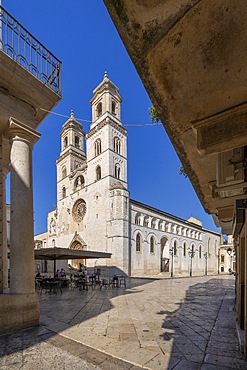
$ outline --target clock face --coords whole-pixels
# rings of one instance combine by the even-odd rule
[[[80,199],[76,201],[73,206],[72,213],[73,219],[77,222],[81,222],[83,219],[85,215],[86,211],[86,204],[84,200],[82,199]]]

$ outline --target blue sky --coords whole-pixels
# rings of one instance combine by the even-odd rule
[[[2,4],[10,14],[14,17],[58,58],[62,61],[62,100],[52,111],[69,116],[71,109],[74,109],[75,117],[87,120],[91,120],[91,110],[90,101],[93,89],[101,82],[106,68],[109,77],[118,87],[123,98],[122,109],[122,120],[125,125],[150,123],[148,112],[149,108],[152,104],[113,24],[104,5],[102,0],[74,0],[70,2],[63,0],[44,0],[40,1],[22,0],[2,0]],[[147,126],[126,126],[128,133],[128,181],[131,198],[180,217],[187,219],[192,215],[203,222],[203,227],[218,231],[213,222],[212,217],[206,214],[193,189],[189,180],[179,175],[179,168],[180,162],[162,125],[153,127]],[[34,201],[35,234],[46,231],[47,223],[47,213],[53,209],[56,202],[56,166],[55,162],[60,153],[60,134],[62,126],[66,119],[56,115],[50,114],[42,123],[37,130],[43,135],[34,148],[33,155]],[[84,132],[89,130],[89,124],[83,123]]]

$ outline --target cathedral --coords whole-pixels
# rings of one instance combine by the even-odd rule
[[[123,274],[129,276],[153,276],[161,274],[169,274],[179,276],[214,274],[219,271],[219,265],[220,247],[222,243],[222,236],[218,233],[203,228],[200,221],[192,217],[188,221],[131,199],[127,179],[127,132],[121,120],[121,105],[122,99],[118,88],[108,77],[105,72],[103,80],[95,89],[91,100],[92,112],[92,121],[89,132],[85,133],[81,124],[75,119],[72,111],[69,119],[63,124],[61,134],[61,153],[56,162],[57,170],[57,203],[55,209],[48,214],[48,229],[46,233],[35,236],[35,247],[49,247],[56,246],[77,249],[91,250],[111,253],[111,259],[68,261],[69,265],[79,268],[82,264],[93,267],[97,265],[106,274]],[[43,271],[48,267],[41,266]]]

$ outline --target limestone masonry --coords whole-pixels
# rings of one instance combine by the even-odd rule
[[[54,210],[48,214],[48,232],[35,236],[35,247],[49,247],[56,246],[77,249],[93,250],[112,253],[112,259],[92,261],[69,261],[72,266],[79,268],[81,263],[88,266],[97,266],[107,273],[124,274],[132,276],[149,276],[167,272],[173,275],[183,275],[187,276],[191,273],[198,275],[218,273],[219,267],[219,249],[222,242],[222,236],[218,233],[204,229],[201,222],[191,217],[189,220],[184,220],[147,205],[130,199],[127,177],[127,132],[121,121],[121,105],[122,99],[116,85],[109,80],[106,72],[103,79],[93,92],[92,104],[92,122],[89,133],[85,134],[82,125],[76,120],[72,111],[70,117],[63,125],[61,135],[61,151],[60,156],[57,160],[57,204]],[[46,272],[47,266],[42,262],[41,271]],[[84,149],[84,141],[86,141],[86,153]]]

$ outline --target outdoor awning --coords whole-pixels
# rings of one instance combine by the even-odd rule
[[[58,247],[52,247],[50,248],[44,248],[36,249],[34,250],[35,254],[35,259],[38,260],[52,260],[54,263],[54,276],[55,278],[56,266],[56,261],[58,260],[81,259],[90,259],[107,258],[111,258],[111,253],[102,252],[85,250],[74,249]]]
[[[57,247],[53,247],[51,248],[45,248],[35,249],[35,259],[38,260],[55,260],[76,259],[84,259],[111,258],[111,253],[94,251],[84,250],[75,250],[67,248]]]

